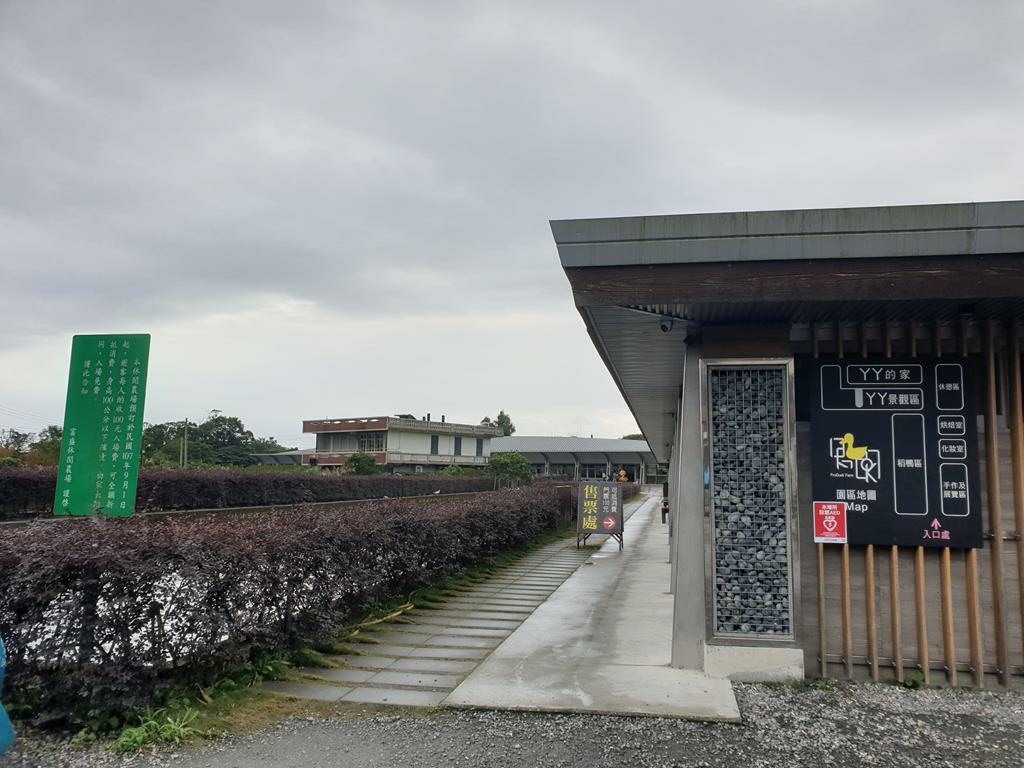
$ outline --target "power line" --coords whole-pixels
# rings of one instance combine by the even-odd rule
[[[57,423],[54,421],[50,420],[46,417],[36,413],[26,411],[1,404],[0,405],[0,411],[6,412],[12,415],[18,416],[32,420],[47,422],[47,424]]]
[[[15,415],[7,414],[0,411],[0,418],[12,424],[23,425],[27,427],[31,430],[44,428],[51,426],[52,422],[48,423],[41,420],[33,419]]]

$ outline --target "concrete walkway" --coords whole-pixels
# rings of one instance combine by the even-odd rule
[[[443,701],[448,706],[501,709],[586,712],[609,714],[678,716],[689,719],[740,722],[740,713],[729,681],[670,667],[673,600],[669,593],[668,528],[660,524],[660,498],[652,497],[634,514],[625,527],[626,548],[620,552],[617,543],[610,540],[548,598]]]
[[[267,682],[261,687],[270,692],[313,700],[431,707],[440,706],[657,715],[735,722],[740,718],[730,682],[670,668],[672,598],[666,591],[669,581],[667,528],[657,520],[661,497],[654,495],[626,505],[625,548],[620,553],[617,542],[602,536],[590,540],[603,546],[577,549],[574,539],[560,540],[544,546],[471,585],[462,587],[437,608],[417,608],[372,629],[365,643],[349,643],[353,654],[327,657],[339,667],[299,669],[305,680]]]
[[[371,642],[349,644],[358,654],[326,657],[339,668],[304,668],[295,670],[307,680],[265,682],[262,690],[303,699],[435,707],[488,655],[592,555],[593,546],[577,550],[574,539],[563,539],[544,546],[470,586],[462,587],[439,608],[417,608],[392,621],[378,625],[364,635]],[[643,505],[643,499],[626,505],[624,512],[629,516]],[[595,543],[608,538],[602,536],[590,539]]]

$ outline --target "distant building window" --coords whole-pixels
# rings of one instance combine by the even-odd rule
[[[483,438],[476,438],[476,457],[483,457],[484,442]]]
[[[438,455],[439,451],[439,436],[433,434],[430,439],[430,455]]]
[[[358,450],[361,452],[381,452],[385,450],[385,431],[368,431],[366,432],[360,432],[358,436]]]
[[[462,437],[454,437],[454,456],[462,456]]]

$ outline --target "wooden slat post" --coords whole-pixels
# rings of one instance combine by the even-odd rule
[[[825,548],[823,543],[818,543],[816,547],[817,551],[817,601],[819,636],[819,672],[822,679],[828,678],[826,613],[825,588]],[[817,326],[811,322],[812,346],[814,359],[819,359],[819,348],[817,330]]]
[[[941,608],[943,633],[943,643],[948,683],[953,687],[958,687],[953,617],[951,563],[951,555],[948,546],[941,549],[940,570]]]
[[[890,591],[889,595],[890,603],[890,617],[892,645],[892,657],[897,681],[904,682],[904,675],[902,643],[900,579],[899,546],[893,544],[890,548]],[[884,355],[887,359],[892,357],[892,331],[890,322],[887,318],[883,323],[882,330]]]
[[[915,611],[919,667],[921,671],[924,685],[930,685],[930,664],[928,642],[926,597],[925,590],[925,552],[923,546],[917,546],[915,553]],[[916,335],[916,324],[912,320],[908,327],[909,336],[908,349],[912,358],[916,358],[917,354]]]
[[[923,546],[917,546],[915,556],[915,598],[917,633],[919,667],[923,676],[923,682],[926,686],[930,684],[930,664],[928,642],[927,619],[927,612],[925,600],[925,554]]]
[[[875,576],[875,558],[874,545],[867,545],[865,555],[865,573],[866,607],[868,646],[869,661],[872,681],[879,681],[879,671],[877,641],[875,594],[876,585]]]
[[[951,561],[949,547],[941,549],[940,562],[940,599],[943,636],[943,644],[947,679],[952,687],[957,687],[957,679],[955,641],[953,631]],[[942,358],[942,344],[941,325],[939,321],[935,321],[933,328],[933,343],[935,358]]]
[[[999,445],[997,427],[997,372],[995,339],[996,325],[990,319],[986,326],[985,347],[986,377],[985,428],[985,457],[989,529],[992,535],[990,559],[993,608],[993,621],[997,671],[1002,685],[1009,687],[1009,670],[1007,658],[1007,634],[1005,604],[1005,591],[1003,567],[1004,548],[999,464]]]
[[[879,678],[878,651],[877,644],[875,558],[874,545],[870,544],[865,547],[865,601],[867,641],[870,670],[872,680],[877,682]],[[859,327],[860,353],[862,358],[867,359],[869,350],[868,343],[868,331],[866,323],[860,322]]]
[[[984,664],[979,599],[977,556],[977,549],[969,549],[966,555],[965,570],[969,631],[970,659],[974,683],[977,688],[985,688]]]
[[[1022,546],[1021,536],[1024,531],[1024,424],[1022,424],[1022,411],[1021,352],[1016,322],[1008,327],[1009,339],[1010,404],[1008,411],[1010,425],[1014,503],[1014,515],[1017,538],[1017,558],[1019,607],[1022,624],[1024,624],[1024,552]],[[1024,643],[1024,633],[1022,633],[1022,643]]]
[[[842,546],[841,584],[842,624],[843,636],[842,641],[843,657],[846,678],[852,678],[853,672],[852,647],[852,620],[851,601],[850,552],[849,545],[845,543]],[[836,349],[837,355],[841,360],[844,356],[844,348],[842,336],[842,324],[836,320],[835,327]]]
[[[845,666],[845,673],[847,678],[852,678],[853,674],[852,641],[851,579],[850,568],[850,550],[848,544],[842,544],[842,563],[841,580],[842,600],[843,658]]]
[[[970,660],[975,686],[984,689],[985,682],[980,605],[978,584],[977,553],[976,549],[969,549],[966,554],[965,563],[966,595],[967,599]],[[960,326],[960,356],[966,360],[969,355],[969,330],[967,319],[962,319]]]
[[[890,617],[892,628],[892,654],[897,682],[904,682],[904,673],[902,645],[901,609],[899,547],[893,544],[890,548]]]
[[[819,661],[820,675],[823,679],[828,679],[827,650],[826,613],[825,590],[825,546],[822,542],[817,544],[818,600],[819,637],[819,645],[820,657]]]

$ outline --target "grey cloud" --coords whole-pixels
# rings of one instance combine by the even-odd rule
[[[242,3],[8,3],[0,9],[0,292],[10,318],[0,349],[45,334],[73,332],[83,318],[107,316],[113,324],[188,316],[277,294],[318,302],[323,312],[360,314],[380,309],[412,315],[447,312],[455,305],[570,306],[545,223],[548,217],[1004,196],[1024,169],[1007,155],[1021,117],[1022,54],[1016,39],[1024,17],[1017,3],[810,3],[651,4],[484,2]]]

